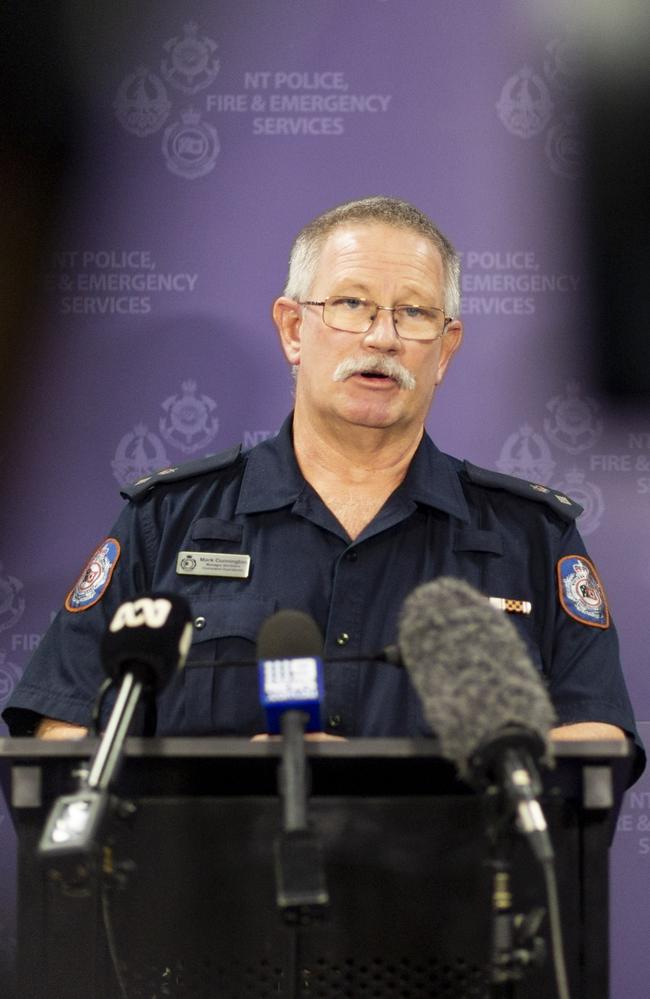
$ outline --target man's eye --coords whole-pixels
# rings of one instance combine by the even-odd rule
[[[423,317],[427,315],[426,311],[422,308],[414,306],[404,306],[399,308],[399,312],[407,318],[419,318]]]
[[[332,300],[332,306],[345,308],[351,311],[359,309],[364,303],[362,299],[353,297],[340,297]]]

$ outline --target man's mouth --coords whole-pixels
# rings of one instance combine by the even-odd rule
[[[414,389],[416,384],[414,376],[402,365],[393,359],[381,357],[369,362],[369,359],[363,359],[360,363],[358,359],[348,359],[340,364],[333,373],[333,381],[345,381],[349,378],[357,377],[369,381],[373,381],[379,384],[395,384],[401,389],[410,391]]]

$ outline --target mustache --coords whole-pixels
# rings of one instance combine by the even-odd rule
[[[392,378],[400,388],[410,392],[416,388],[416,379],[400,362],[391,357],[380,355],[379,356],[359,358],[349,358],[341,362],[336,368],[331,379],[336,382],[343,381],[356,374],[371,373],[377,373]]]

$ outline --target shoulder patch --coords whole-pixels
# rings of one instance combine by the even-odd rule
[[[580,555],[568,555],[558,560],[557,571],[559,598],[562,607],[569,616],[583,624],[607,630],[610,622],[609,608],[604,590],[596,569],[589,559]]]
[[[165,468],[142,478],[122,489],[121,494],[125,499],[136,500],[140,499],[153,488],[161,483],[175,482],[217,471],[234,463],[241,453],[241,445],[237,445],[219,454],[202,458],[176,466]]]
[[[64,605],[69,612],[75,613],[89,609],[100,600],[108,587],[121,553],[120,543],[117,539],[109,537],[99,546],[91,556],[74,586],[66,597]]]
[[[472,482],[486,487],[504,490],[527,499],[544,503],[565,520],[573,521],[583,512],[583,508],[567,496],[551,487],[494,471],[477,466],[465,460],[464,467],[467,475]]]

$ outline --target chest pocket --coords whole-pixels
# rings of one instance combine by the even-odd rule
[[[232,542],[236,543],[241,542],[243,535],[243,529],[242,525],[229,521],[225,521],[214,518],[200,518],[193,523],[190,534],[191,539],[195,541],[201,541],[216,540]]]
[[[225,659],[250,658],[254,656],[256,639],[263,622],[277,610],[276,600],[258,599],[246,593],[229,596],[212,596],[202,595],[189,597],[194,625],[192,641],[188,662],[200,659]]]
[[[256,639],[262,623],[278,608],[275,600],[257,599],[248,594],[230,596],[188,595],[194,623],[192,643],[185,668],[179,677],[175,688],[163,693],[170,719],[170,728],[174,734],[190,734],[249,735],[266,730],[259,702],[258,677],[254,663]],[[249,661],[251,666],[227,665],[241,660]]]
[[[498,531],[466,528],[459,531],[454,544],[454,551],[459,559],[465,559],[464,578],[487,596],[515,596],[519,598],[531,599],[531,593],[521,591],[521,582],[517,573],[512,580],[509,575],[510,566],[505,558],[498,558],[505,555],[505,548],[502,536]],[[533,598],[533,616],[508,615],[509,620],[519,633],[536,668],[543,675],[543,669],[541,653],[536,635],[535,616],[539,611]]]

